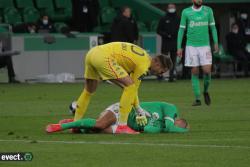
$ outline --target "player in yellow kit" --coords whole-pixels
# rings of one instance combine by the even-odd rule
[[[139,106],[139,102],[137,94],[138,88],[140,84],[142,77],[150,73],[150,74],[159,75],[167,71],[172,68],[172,61],[168,56],[160,55],[151,58],[144,49],[140,48],[140,47],[130,43],[120,42],[113,42],[110,43],[94,47],[87,54],[85,60],[85,72],[84,76],[85,80],[85,88],[80,96],[77,101],[77,105],[74,119],[75,121],[81,119],[85,113],[89,103],[91,95],[95,92],[98,84],[98,80],[109,80],[123,88],[123,92],[120,101],[120,117],[119,121],[120,125],[117,129],[117,133],[134,133],[134,131],[127,126],[127,121],[128,115],[133,105],[138,112],[139,119],[142,119],[142,122],[145,122],[146,118],[145,111]]]

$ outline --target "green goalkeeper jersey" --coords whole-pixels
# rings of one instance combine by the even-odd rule
[[[143,102],[139,104],[144,110],[148,111],[151,115],[150,119],[149,117],[148,120],[148,125],[158,127],[159,129],[163,129],[165,125],[164,117],[169,117],[173,119],[173,120],[178,116],[178,112],[176,107],[175,105],[163,102]],[[137,131],[144,131],[144,127],[142,126],[137,125],[136,120],[136,110],[133,109],[130,113],[128,117],[128,123],[127,121],[128,126]]]
[[[204,46],[208,46],[210,45],[209,34],[209,26],[211,30],[214,43],[218,43],[217,31],[215,26],[215,22],[212,9],[211,8],[207,6],[203,6],[199,9],[194,9],[193,6],[183,10],[182,13],[179,31],[178,33],[177,48],[180,49],[181,47],[185,28],[187,31],[187,41],[186,45],[189,46],[199,47]]]

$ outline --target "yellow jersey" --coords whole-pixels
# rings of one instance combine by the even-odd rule
[[[109,53],[106,55],[108,55],[115,59],[120,66],[124,68],[125,71],[129,74],[134,76],[133,79],[139,79],[146,74],[151,64],[151,58],[144,49],[143,49],[136,45],[130,43],[122,42],[113,42],[106,44],[98,46],[103,50]]]

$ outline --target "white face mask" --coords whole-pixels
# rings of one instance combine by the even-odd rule
[[[174,8],[168,9],[168,12],[171,13],[175,13],[176,11],[176,9]]]
[[[48,20],[43,20],[43,24],[46,25],[48,24]]]
[[[242,13],[241,16],[242,19],[247,19],[248,17],[249,16],[245,13]]]

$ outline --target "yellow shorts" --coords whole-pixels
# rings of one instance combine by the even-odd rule
[[[122,78],[123,78],[129,75],[128,74],[124,69],[124,68],[120,66],[117,62],[111,55],[111,53],[106,52],[108,51],[103,51],[101,48],[97,47],[94,48],[92,48],[87,54],[85,60],[85,71],[84,78],[88,79],[101,80],[106,80]]]

